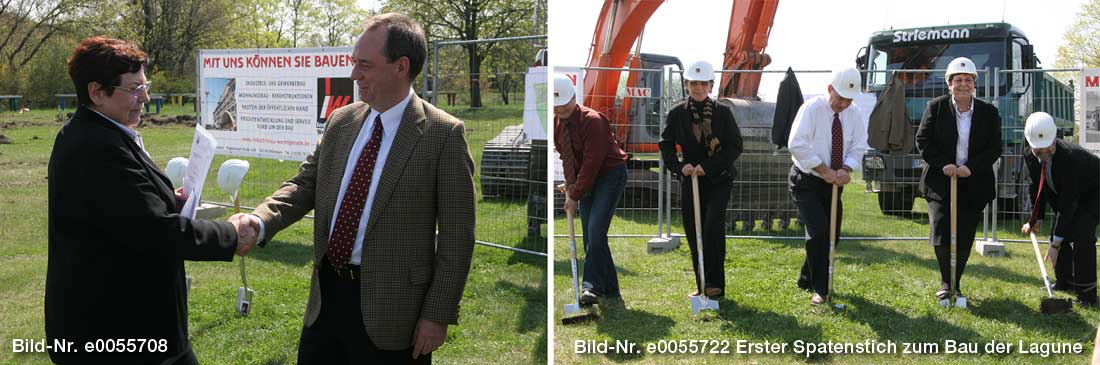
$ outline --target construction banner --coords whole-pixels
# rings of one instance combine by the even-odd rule
[[[359,99],[354,81],[349,78],[354,64],[350,47],[329,48],[202,50],[198,60],[199,79],[198,106],[199,121],[218,141],[216,154],[300,161],[312,153],[332,111]]]
[[[546,140],[548,135],[547,130],[547,90],[548,86],[547,81],[547,67],[543,66],[537,67],[530,67],[526,73],[525,80],[524,131],[528,139],[537,140]]]
[[[1100,155],[1100,69],[1083,69],[1081,75],[1080,85],[1082,85],[1080,99],[1081,104],[1078,130],[1080,131],[1080,145],[1094,154]]]

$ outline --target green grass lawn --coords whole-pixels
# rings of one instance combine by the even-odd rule
[[[619,275],[623,300],[606,300],[597,310],[602,319],[577,325],[560,325],[563,305],[573,301],[568,238],[556,238],[554,244],[554,278],[555,360],[557,364],[590,363],[803,363],[1083,363],[1088,361],[1100,311],[1077,308],[1070,314],[1040,315],[1039,302],[1045,295],[1031,244],[1007,243],[1006,257],[972,255],[961,286],[970,299],[970,310],[942,309],[933,299],[939,277],[933,249],[924,241],[843,240],[838,249],[834,300],[847,308],[839,313],[810,307],[810,293],[797,289],[795,279],[806,254],[802,240],[727,239],[726,277],[727,291],[719,312],[692,315],[687,294],[695,288],[686,239],[674,252],[646,255],[646,238],[611,238],[610,244]],[[927,237],[927,206],[919,199],[913,217],[893,217],[880,214],[874,195],[863,192],[863,181],[855,181],[843,196],[845,210],[843,236]],[[729,354],[679,355],[648,353],[577,354],[576,340],[612,341],[627,340],[642,346],[664,340],[729,340]],[[855,343],[867,340],[896,342],[897,353],[872,355],[796,353],[796,341]],[[655,213],[631,211],[612,220],[612,233],[650,234],[657,231]],[[1025,344],[1049,342],[1081,344],[1082,354],[1041,356],[1033,353],[1019,353],[1018,340]],[[737,354],[737,340],[787,344],[785,354]],[[947,354],[946,340],[977,344],[979,354]],[[939,348],[926,354],[904,354],[904,343],[937,343]],[[758,225],[753,235],[803,236],[802,225],[793,225],[788,230],[766,232]],[[1011,342],[1011,354],[986,354],[984,346],[992,341]],[[1000,238],[1018,238],[1019,220],[1001,223]],[[564,217],[555,218],[555,235],[567,233]],[[673,232],[683,232],[678,208],[673,211]],[[746,234],[728,229],[728,234]]]
[[[250,285],[257,292],[252,313],[247,319],[236,316],[234,308],[237,288],[240,284],[238,264],[221,262],[191,262],[186,266],[194,281],[190,299],[190,335],[202,364],[280,364],[296,362],[296,352],[308,291],[312,245],[312,221],[307,218],[284,231],[266,248],[254,250],[248,259]],[[12,354],[11,338],[44,339],[42,308],[47,257],[47,190],[46,177],[48,158],[60,123],[54,121],[57,110],[42,110],[23,115],[0,113],[0,131],[15,143],[0,146],[0,243],[0,324],[0,342],[6,345],[0,353],[0,363],[49,364],[47,354]],[[433,356],[437,363],[488,363],[508,359],[507,363],[547,363],[546,305],[547,299],[546,259],[477,245],[462,305],[460,325],[449,328],[447,343]],[[478,206],[478,240],[546,252],[546,226],[539,237],[526,237],[526,201],[481,200]],[[297,171],[298,162],[249,159],[253,167],[242,187],[242,204],[254,205]],[[173,156],[187,156],[192,130],[181,126],[145,127],[139,129],[155,161],[162,166]],[[213,185],[213,175],[225,157],[216,157],[203,199],[226,201],[230,200]]]

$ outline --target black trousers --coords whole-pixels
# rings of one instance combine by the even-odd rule
[[[941,277],[941,290],[949,290],[951,286],[951,262],[950,201],[943,201],[926,199],[928,206],[930,221],[930,241],[934,248]],[[957,254],[956,277],[959,284],[959,293],[961,293],[961,279],[973,247],[977,226],[981,220],[982,210],[985,206],[960,202],[957,212]]]
[[[805,249],[806,255],[797,281],[804,285],[808,283],[817,294],[825,296],[830,295],[828,286],[829,274],[828,270],[830,246],[829,233],[829,224],[832,194],[832,184],[827,183],[822,179],[811,174],[804,173],[796,166],[792,166],[788,178],[788,187],[799,211],[799,219],[805,227],[806,235]],[[843,213],[843,205],[840,197],[843,191],[841,186],[838,190],[838,200],[836,220],[836,237],[833,238],[838,247]]]
[[[725,291],[725,276],[724,265],[726,254],[725,233],[726,210],[731,194],[732,182],[728,180],[713,184],[710,179],[704,176],[699,178],[700,212],[702,219],[702,227],[705,274],[706,283],[699,282],[698,251],[691,178],[687,176],[681,180],[681,208],[683,222],[692,257],[692,263],[697,289],[701,292],[706,288],[717,288]]]
[[[323,261],[320,271],[320,280],[322,300],[322,308],[318,318],[310,327],[303,327],[298,350],[298,365],[311,364],[325,365],[332,364],[431,364],[431,354],[419,356],[416,360],[412,359],[412,347],[403,350],[393,351],[379,349],[371,340],[364,327],[361,312],[360,287],[359,278],[352,279],[338,277],[327,259]]]
[[[1098,218],[1091,214],[1079,211],[1071,225],[1072,229],[1071,234],[1065,237],[1059,249],[1057,263],[1054,270],[1057,280],[1071,285],[1079,300],[1095,305],[1098,301],[1097,294],[1096,237]]]
[[[1057,256],[1057,261],[1059,264],[1054,266],[1052,280],[1056,280],[1059,285],[1068,285],[1072,288],[1074,284],[1073,266],[1074,254],[1073,245],[1068,243],[1072,242],[1067,238],[1062,244]],[[1057,227],[1059,217],[1056,214],[1050,228]],[[1053,241],[1053,234],[1049,238]]]

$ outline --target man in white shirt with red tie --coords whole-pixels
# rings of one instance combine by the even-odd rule
[[[861,78],[857,69],[850,67],[834,73],[825,96],[817,96],[801,106],[794,120],[788,140],[788,146],[793,162],[789,175],[788,187],[799,211],[799,218],[806,230],[806,258],[801,268],[797,283],[798,287],[812,292],[811,305],[819,305],[828,300],[829,292],[828,262],[830,249],[829,230],[830,209],[832,196],[832,185],[838,185],[838,195],[843,192],[843,186],[851,181],[850,173],[860,167],[862,158],[868,148],[867,141],[867,127],[858,109],[852,106],[853,100],[860,95]],[[836,232],[839,238],[843,209],[838,196]]]
[[[421,70],[426,56],[426,41],[421,27],[403,14],[390,13],[370,17],[351,55],[355,62],[351,77],[357,83],[362,101],[335,110],[317,148],[302,164],[298,175],[288,180],[246,217],[258,228],[261,247],[270,241],[273,236],[311,211],[315,213],[313,275],[298,351],[298,364],[430,363],[431,353],[443,343],[448,325],[457,324],[459,305],[469,270],[474,242],[475,208],[472,161],[467,145],[463,123],[411,93],[411,84]]]

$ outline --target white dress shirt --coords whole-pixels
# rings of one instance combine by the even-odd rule
[[[99,112],[92,108],[87,108],[90,110],[101,116],[111,122],[119,128],[132,139],[135,141],[135,142],[144,153],[151,158],[151,156],[145,148],[143,142],[142,138],[140,133],[135,130],[128,127],[114,120],[106,115]]]
[[[814,168],[831,160],[832,142],[832,128],[834,111],[830,107],[826,96],[817,96],[800,107],[793,122],[788,140],[788,148],[795,166],[805,173],[820,177]],[[856,171],[860,171],[862,158],[869,148],[867,141],[867,127],[860,111],[854,104],[839,113],[843,134],[843,143],[842,162]]]
[[[950,97],[951,102],[957,121],[958,139],[956,147],[956,166],[964,166],[968,161],[968,151],[972,120],[974,109],[974,98],[970,98],[970,106],[968,111],[964,112],[960,112],[954,97]]]
[[[343,177],[330,224],[330,237],[334,227],[345,192],[353,174],[360,155],[369,141],[373,130],[376,117],[380,114],[383,126],[381,144],[377,156],[368,193],[360,220],[349,264],[360,265],[363,242],[363,234],[367,225],[379,182],[381,178],[389,152],[412,94],[409,94],[399,103],[382,113],[372,109],[363,124],[349,154]]]
[[[385,166],[387,156],[404,114],[413,93],[411,92],[406,98],[385,112],[381,113],[383,126],[382,139],[372,174],[371,184],[364,204],[364,208],[358,226],[357,233],[349,263],[353,265],[360,265],[364,231],[368,222],[378,184]],[[329,228],[330,237],[339,213],[339,209],[358,160],[359,156],[369,141],[374,127],[374,120],[380,114],[372,108],[360,130],[353,147],[350,151]],[[265,239],[266,224],[253,213],[259,222],[258,242]]]

